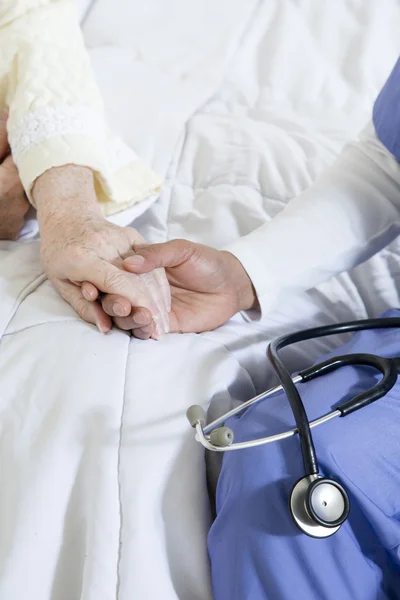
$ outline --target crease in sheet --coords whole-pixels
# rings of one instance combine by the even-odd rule
[[[8,326],[15,314],[21,303],[33,292],[47,279],[46,275],[41,274],[32,281],[27,284],[21,291],[16,298],[14,303],[11,308],[6,314],[2,316],[0,323],[0,340],[1,340]]]
[[[122,491],[121,474],[121,461],[122,443],[124,420],[124,416],[126,404],[126,393],[128,366],[130,347],[130,338],[128,338],[124,376],[124,383],[120,422],[119,439],[117,455],[117,469],[118,487],[119,509],[119,519],[120,523],[118,535],[117,563],[116,568],[116,600],[119,600],[120,596],[121,580],[120,569],[122,554],[122,543],[123,521]]]

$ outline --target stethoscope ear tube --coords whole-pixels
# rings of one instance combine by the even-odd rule
[[[369,366],[376,369],[382,373],[383,377],[376,385],[337,406],[336,409],[340,411],[343,417],[352,413],[385,396],[395,385],[398,376],[396,359],[391,359],[369,354],[361,353],[338,356],[334,357],[307,369],[299,373],[304,383],[317,377],[331,372],[344,366],[352,365]]]

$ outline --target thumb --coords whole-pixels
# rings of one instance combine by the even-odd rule
[[[125,259],[123,263],[125,270],[139,274],[143,273],[147,273],[159,268],[176,267],[188,261],[196,251],[197,245],[186,240],[174,240],[164,243],[149,245],[137,249],[135,254]]]
[[[7,155],[9,151],[7,130],[6,126],[8,115],[6,112],[1,112],[0,115],[0,161],[4,160]]]

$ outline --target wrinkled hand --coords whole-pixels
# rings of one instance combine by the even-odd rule
[[[17,169],[10,154],[6,127],[7,115],[3,113],[0,117],[0,227],[0,239],[5,240],[17,240],[20,232],[24,225],[24,218],[30,206],[21,183]]]
[[[170,296],[168,281],[163,270],[144,275],[127,273],[123,268],[123,259],[133,253],[132,247],[136,244],[143,244],[144,240],[134,229],[116,226],[106,221],[98,209],[95,197],[92,202],[87,203],[93,193],[92,176],[89,170],[71,165],[48,171],[37,180],[33,192],[38,211],[38,216],[41,234],[41,258],[44,269],[49,279],[61,295],[84,320],[97,325],[102,332],[108,331],[112,325],[111,319],[103,310],[99,303],[92,301],[99,292],[120,296],[129,306],[129,311],[133,316],[146,309],[146,314],[154,324],[152,335],[156,340],[169,331],[169,320],[168,316]],[[118,315],[118,305],[112,308]]]
[[[149,272],[156,268],[165,267],[171,290],[172,301],[170,317],[171,332],[201,332],[213,330],[224,323],[236,313],[254,307],[257,302],[255,292],[251,281],[240,262],[230,253],[182,240],[176,240],[170,242],[137,248],[135,256],[127,258],[124,262],[124,269],[137,274]],[[107,314],[113,317],[119,328],[128,330],[132,328],[131,317],[120,318],[113,312],[114,296],[105,296],[102,300],[102,306]],[[148,311],[142,311],[147,317],[147,324],[144,331],[135,329],[133,333],[142,339],[148,337],[152,327]]]

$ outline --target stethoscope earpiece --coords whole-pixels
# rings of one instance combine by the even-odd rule
[[[204,439],[209,449],[215,448],[219,449],[227,448],[234,442],[234,435],[232,430],[225,426],[220,426],[210,431],[207,441],[204,437]],[[202,429],[204,428],[205,420],[205,414],[203,408],[197,405],[191,405],[185,414],[191,426],[197,430],[198,426]]]
[[[229,428],[225,426],[219,427],[211,431],[209,435],[210,442],[216,446],[221,447],[228,447],[233,443],[234,437],[233,431]]]
[[[296,524],[302,532],[312,537],[321,538],[329,537],[338,531],[341,526],[346,520],[348,516],[350,508],[350,502],[347,494],[344,488],[337,482],[331,479],[322,477],[318,475],[309,475],[299,480],[295,485],[292,490],[290,498],[290,512]]]
[[[195,428],[197,424],[204,426],[205,422],[205,414],[204,410],[201,406],[197,405],[192,405],[187,409],[186,416],[191,426],[191,427]]]

